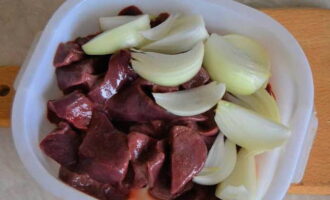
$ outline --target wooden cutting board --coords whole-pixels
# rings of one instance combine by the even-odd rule
[[[330,10],[312,9],[267,9],[263,11],[274,18],[285,26],[297,39],[303,48],[308,58],[312,68],[314,78],[315,90],[315,99],[316,109],[318,113],[319,125],[318,131],[303,181],[299,184],[291,186],[289,193],[302,194],[330,194],[330,132],[330,106],[330,102],[328,102],[330,98]],[[18,71],[19,67],[0,67],[0,126],[6,127],[10,126],[9,116],[13,94],[12,83]]]
[[[319,121],[319,125],[317,134],[303,180],[299,185],[292,185],[289,191],[291,193],[306,194],[330,194],[330,104],[329,100],[330,96],[330,10],[312,9],[281,9],[279,10],[263,10],[268,14],[285,26],[295,37],[303,48],[307,56],[311,66],[313,74],[315,89],[315,100],[317,115]]]

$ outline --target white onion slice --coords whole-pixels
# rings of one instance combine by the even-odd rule
[[[204,21],[202,17],[198,15],[183,16],[178,18],[168,34],[163,38],[147,45],[142,47],[143,50],[148,51],[152,51],[156,52],[174,54],[184,52],[189,50],[199,42],[204,40],[208,37],[208,33],[205,27]]]
[[[209,84],[194,88],[175,92],[165,93],[153,93],[156,103],[168,111],[176,115],[181,116],[191,116],[203,113],[212,108],[221,99],[225,92],[225,85],[221,83],[217,84],[216,82],[211,82]]]
[[[285,126],[274,121],[268,118],[266,118],[253,111],[226,101],[221,100],[218,104],[217,110],[216,111],[215,120],[218,125],[223,133],[233,142],[251,151],[261,152],[272,149],[276,147],[281,146],[288,138],[290,134],[290,130]]]
[[[174,25],[176,21],[176,19],[180,16],[177,14],[173,14],[175,15],[170,15],[164,22],[155,27],[145,31],[141,32],[141,33],[146,39],[151,40],[158,40],[166,36]]]
[[[245,149],[241,149],[238,154],[237,159],[236,165],[230,176],[217,186],[216,192],[216,196],[224,200],[255,200],[257,183],[256,166],[255,159],[254,155],[249,152]]]
[[[228,177],[231,173],[235,167],[237,154],[236,149],[236,145],[229,140],[224,141],[224,137],[223,134],[219,134],[216,139],[211,149],[208,154],[208,156],[204,167],[200,173],[192,179],[194,182],[203,185],[214,185],[219,183]]]
[[[268,80],[270,76],[270,66],[268,57],[265,50],[256,42],[244,36],[234,35],[220,36],[216,34],[212,34],[208,39],[205,45],[205,52],[204,65],[213,80],[225,83],[228,89],[228,91],[235,94],[248,95],[253,93],[262,87]]]
[[[142,77],[154,83],[165,86],[176,86],[181,84],[191,79],[197,74],[201,67],[204,54],[204,46],[202,42],[199,42],[194,48],[187,52],[179,54],[174,55],[170,55],[151,52],[132,52],[132,66],[136,73],[138,73]]]
[[[122,25],[130,22],[139,18],[141,16],[113,16],[111,17],[103,17],[99,18],[100,27],[102,31],[104,31],[112,29]]]
[[[240,103],[238,103],[238,104],[255,111],[260,114],[277,122],[280,123],[280,115],[278,106],[273,96],[271,96],[265,89],[261,89],[251,95],[237,95],[234,97],[230,97],[230,99],[236,98],[238,100],[233,100]]]
[[[115,28],[104,32],[100,34],[88,42],[84,45],[82,47],[85,53],[89,55],[104,55],[113,53],[121,49],[135,47],[139,46],[145,42],[145,39],[139,32],[150,28],[150,20],[148,15],[143,15],[128,23]]]

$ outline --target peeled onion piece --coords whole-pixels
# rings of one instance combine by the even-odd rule
[[[136,19],[130,22],[112,29],[106,31],[100,34],[88,42],[84,45],[82,47],[85,53],[89,55],[102,55],[111,54],[121,49],[135,47],[139,46],[145,42],[144,37],[140,33],[140,31],[145,30],[150,28],[150,20],[148,15],[141,15]]]
[[[111,17],[103,17],[99,18],[100,27],[102,31],[104,31],[112,29],[122,25],[130,22],[137,19],[142,16],[113,16]]]
[[[251,151],[254,151],[259,153],[265,151],[270,150],[276,147],[280,146],[285,143],[288,138],[290,134],[290,130],[285,126],[277,122],[263,116],[253,111],[230,102],[225,101],[221,100],[218,104],[216,111],[215,120],[218,125],[227,138],[236,144]]]
[[[223,96],[225,92],[225,85],[221,83],[211,82],[209,84],[194,88],[175,92],[165,93],[153,93],[156,103],[168,111],[176,115],[181,116],[191,116],[203,113],[207,111],[213,107]]]
[[[201,185],[214,185],[219,183],[228,177],[231,173],[235,167],[237,154],[236,149],[236,145],[227,139],[224,143],[224,138],[223,134],[219,134],[216,139],[212,146],[210,151],[209,151],[207,159],[203,169],[198,175],[193,178],[194,182]]]
[[[162,86],[176,86],[181,84],[191,79],[197,74],[201,67],[204,54],[204,46],[202,42],[201,42],[196,45],[191,50],[184,53],[173,55],[162,54],[153,52],[132,52],[132,59],[131,61],[133,69],[142,77],[147,80]]]
[[[220,36],[216,34],[212,34],[208,39],[205,45],[205,52],[204,65],[213,80],[225,83],[229,92],[241,95],[249,95],[255,92],[259,89],[263,87],[265,83],[267,83],[270,76],[270,61],[265,49],[252,39],[239,35],[232,35]]]
[[[185,15],[187,16],[182,16],[175,20],[175,22],[166,36],[161,39],[146,45],[141,48],[145,51],[152,51],[162,53],[167,53],[172,54],[181,53],[187,51],[191,49],[198,43],[204,40],[208,37],[208,33],[205,27],[204,21],[202,17],[198,15]]]
[[[246,108],[251,109],[265,117],[266,117],[279,123],[281,122],[280,117],[279,109],[277,104],[273,96],[271,96],[265,89],[261,89],[251,95],[240,95],[232,96],[228,94],[225,96],[231,101]]]
[[[245,149],[241,149],[238,154],[237,159],[236,165],[230,176],[217,186],[215,195],[219,198],[223,200],[255,200],[256,194],[257,177],[256,172],[256,166],[255,159],[254,155],[249,152]]]
[[[158,40],[166,36],[174,25],[176,21],[179,16],[178,14],[173,14],[175,15],[170,15],[164,22],[155,27],[145,31],[142,31],[141,33],[146,39],[151,40]]]

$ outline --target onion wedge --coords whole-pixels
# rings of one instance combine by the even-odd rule
[[[162,53],[167,53],[172,54],[181,53],[189,50],[198,43],[204,40],[208,37],[208,33],[205,27],[204,21],[202,17],[198,15],[191,15],[189,16],[183,16],[177,19],[175,23],[169,32],[165,37],[161,39],[146,45],[142,47],[142,50],[147,51],[152,51]]]
[[[174,15],[170,15],[164,22],[153,28],[145,31],[142,31],[141,33],[146,39],[151,40],[158,40],[166,36],[174,25],[176,21],[179,16],[180,15],[176,14]]]
[[[270,77],[270,62],[265,50],[257,43],[251,39],[244,36],[236,35],[232,35],[220,36],[216,34],[212,34],[208,39],[205,45],[205,52],[204,65],[213,80],[225,83],[228,89],[228,91],[234,94],[249,95],[255,92],[259,89],[263,87]]]
[[[290,134],[290,130],[285,126],[277,122],[263,116],[253,111],[232,103],[225,101],[221,100],[218,104],[216,111],[215,120],[218,125],[227,138],[238,145],[251,151],[259,152],[270,150],[276,147],[280,146],[285,143],[288,138]]]
[[[266,117],[275,121],[279,123],[281,122],[280,117],[279,109],[277,104],[273,96],[271,96],[265,89],[261,89],[251,95],[240,95],[232,96],[228,94],[225,96],[231,101],[235,103],[245,107],[251,109],[265,117]]]
[[[181,116],[191,116],[203,113],[212,108],[223,96],[225,92],[225,85],[221,83],[217,84],[216,82],[212,82],[208,84],[187,90],[180,91],[167,93],[153,93],[156,103],[168,111],[176,115]]]
[[[209,153],[205,164],[203,169],[198,175],[193,178],[193,181],[198,184],[205,185],[214,185],[219,183],[228,177],[231,173],[235,167],[237,154],[236,149],[236,145],[227,139],[225,143],[223,134],[219,134],[216,139]]]
[[[102,55],[111,54],[121,49],[126,48],[136,47],[144,43],[145,41],[144,37],[138,32],[145,30],[150,28],[150,20],[148,15],[143,15],[130,22],[110,30],[104,32],[100,34],[88,42],[84,45],[82,47],[85,53],[89,55]]]
[[[241,149],[239,153],[238,153],[236,165],[230,176],[217,186],[216,191],[216,196],[223,200],[255,200],[257,183],[256,166],[255,159],[254,155],[249,152],[245,149]]]
[[[131,61],[133,69],[142,77],[154,83],[164,86],[176,86],[181,84],[191,79],[197,74],[201,67],[204,54],[204,46],[202,42],[199,42],[194,48],[187,52],[179,54],[174,55],[170,55],[151,52],[142,52],[138,51],[132,53],[132,59]]]
[[[106,31],[117,27],[130,22],[139,18],[141,16],[114,16],[110,17],[103,17],[99,18],[100,27],[102,31]]]

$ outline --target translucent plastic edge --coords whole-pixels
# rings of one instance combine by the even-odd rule
[[[318,124],[318,120],[316,116],[316,112],[315,110],[312,114],[308,129],[304,141],[302,148],[301,154],[300,154],[298,162],[296,167],[295,174],[293,177],[292,182],[294,184],[300,183],[302,181],[307,165],[310,155],[314,141],[317,132]]]
[[[38,63],[40,60],[45,58],[41,56],[48,49],[47,46],[48,41],[53,37],[53,31],[65,16],[69,14],[71,10],[79,6],[84,0],[68,0],[63,3],[56,11],[50,19],[34,48],[30,49],[27,57],[23,64],[23,68],[21,69],[15,82],[16,93],[14,99],[13,104],[11,121],[21,124],[12,126],[12,135],[16,150],[25,168],[38,184],[45,190],[62,199],[68,199],[94,200],[94,198],[76,190],[76,189],[69,187],[58,179],[50,174],[49,173],[40,162],[34,162],[38,160],[37,156],[33,153],[33,149],[31,145],[29,145],[26,131],[29,124],[24,118],[26,110],[29,94],[29,88],[33,79],[35,70],[38,70]],[[69,198],[67,194],[71,194]]]

